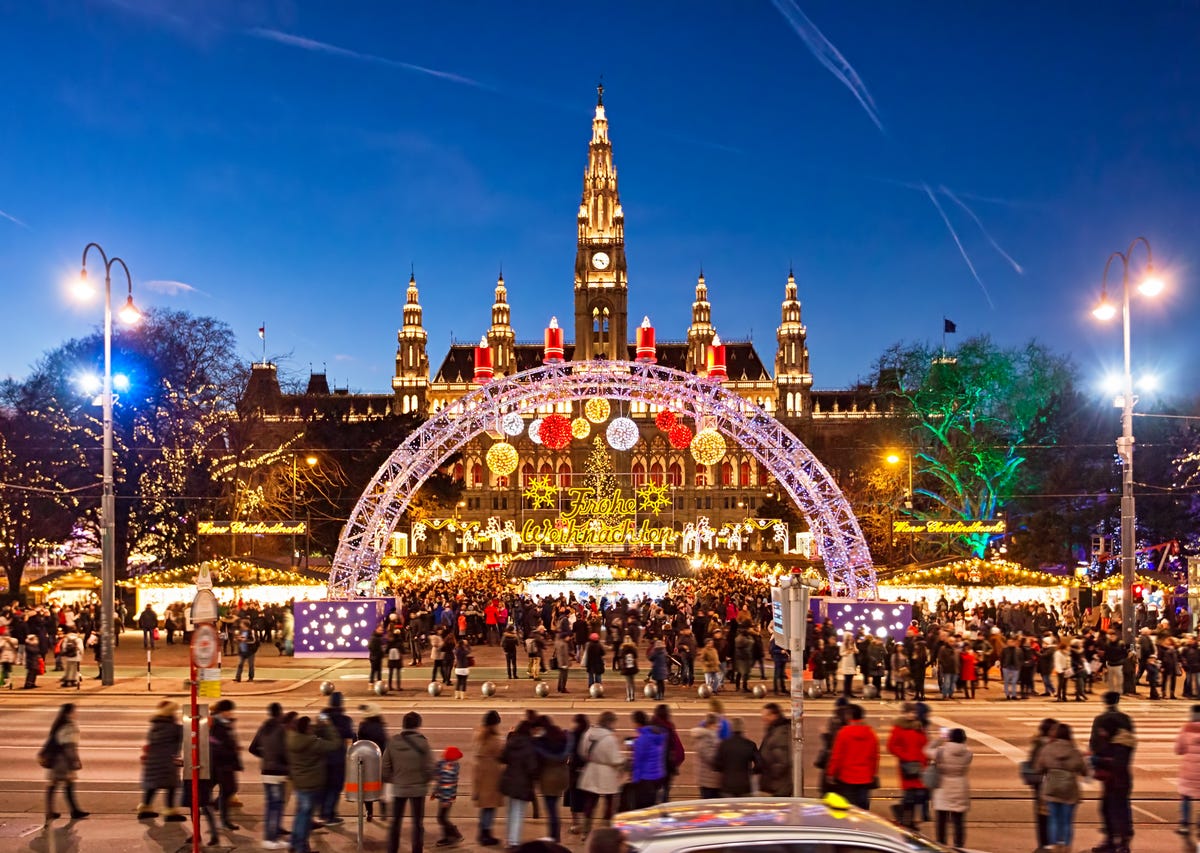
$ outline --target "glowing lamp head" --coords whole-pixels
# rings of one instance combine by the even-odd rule
[[[74,296],[82,301],[94,298],[96,294],[96,290],[88,279],[86,268],[81,269],[79,277],[71,286],[72,291]]]
[[[112,377],[112,387],[119,392],[124,392],[129,390],[130,386],[130,381],[127,375],[121,374],[114,374]]]
[[[1093,316],[1100,321],[1107,321],[1112,319],[1116,314],[1116,307],[1108,300],[1107,295],[1104,295],[1092,311]]]
[[[313,456],[307,456],[305,459],[306,464],[310,467],[313,467],[317,465],[318,461],[317,457]]]
[[[890,465],[895,465],[900,463],[901,458],[898,454],[894,453],[889,453],[886,457],[886,462]]]
[[[549,328],[554,329],[559,329],[559,324],[557,320],[556,316],[552,316],[549,324]]]
[[[1152,264],[1148,264],[1144,277],[1138,286],[1139,291],[1144,295],[1151,297],[1157,296],[1164,290],[1165,286],[1164,282],[1154,271]]]
[[[641,328],[645,329],[652,328],[650,319],[649,320],[648,314],[646,317],[645,315],[641,324]]]
[[[130,294],[121,309],[118,310],[118,315],[122,322],[128,325],[133,325],[140,321],[142,315],[139,309],[135,305]]]

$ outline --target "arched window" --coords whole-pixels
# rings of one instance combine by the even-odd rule
[[[558,473],[559,477],[559,488],[569,488],[570,484],[572,471],[571,467],[568,463],[564,462],[560,464]]]
[[[461,461],[454,464],[453,475],[453,479],[457,481],[462,481],[464,476],[464,468]]]
[[[707,480],[708,480],[706,467],[697,465],[695,476],[695,485],[698,487],[703,487],[707,486]]]
[[[740,465],[739,480],[739,485],[744,487],[749,486],[756,485],[753,480],[752,471],[752,466],[748,460],[743,460]]]
[[[641,461],[636,461],[631,469],[633,484],[636,487],[641,486],[645,480],[645,467]]]
[[[472,467],[472,480],[471,485],[474,487],[480,487],[484,485],[483,470],[481,463],[476,462]]]
[[[543,462],[539,470],[539,476],[546,476],[553,477],[553,467],[547,462]]]
[[[722,463],[720,471],[721,475],[721,486],[731,486],[733,483],[733,469],[728,459]]]
[[[495,482],[496,487],[501,489],[508,488],[509,484],[509,478],[506,476],[497,475]]]
[[[668,482],[672,485],[679,486],[683,485],[683,471],[678,462],[673,462],[668,471]]]
[[[535,475],[535,470],[533,464],[527,461],[522,467],[521,472],[521,483],[522,487],[528,486],[529,482]]]
[[[650,480],[656,484],[662,484],[664,481],[664,470],[662,464],[657,461],[652,463],[650,470]]]

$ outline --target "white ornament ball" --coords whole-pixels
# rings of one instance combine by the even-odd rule
[[[606,440],[612,448],[619,451],[626,451],[630,449],[637,443],[639,436],[639,430],[634,421],[626,417],[618,417],[610,422],[606,430]]]
[[[431,697],[436,697],[440,695],[442,691],[442,682],[434,681],[429,683],[427,690]]]
[[[821,687],[815,684],[812,684],[805,689],[805,696],[810,699],[820,699],[823,694]]]
[[[542,443],[540,435],[540,430],[542,422],[542,418],[536,418],[528,425],[527,435],[532,442],[537,445],[541,445]]]
[[[519,435],[525,430],[525,424],[520,414],[515,412],[511,412],[504,415],[501,420],[501,429],[506,435],[514,437]]]

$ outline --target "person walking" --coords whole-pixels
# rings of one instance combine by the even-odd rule
[[[925,786],[923,776],[927,761],[925,751],[928,741],[924,728],[918,719],[915,704],[907,702],[902,708],[902,713],[893,723],[887,742],[887,751],[897,759],[902,792],[901,802],[892,806],[893,817],[899,825],[916,829],[916,807],[923,805],[928,793]]]
[[[637,732],[630,749],[631,754],[630,769],[634,808],[647,808],[658,803],[658,793],[665,783],[667,773],[669,736],[665,728],[650,719],[644,711],[639,710],[632,713],[632,721]]]
[[[718,731],[721,719],[718,714],[708,712],[698,726],[691,730],[696,755],[697,783],[701,799],[717,799],[721,793],[721,774],[714,764],[721,741]]]
[[[369,666],[368,685],[374,685],[382,680],[382,664],[386,655],[384,631],[383,625],[377,625],[373,631],[368,641],[368,654]]]
[[[764,734],[759,749],[761,772],[760,787],[763,793],[771,796],[786,797],[793,797],[791,725],[778,703],[771,702],[763,706],[762,719],[764,726]]]
[[[239,747],[234,730],[236,705],[231,699],[221,699],[211,707],[209,723],[209,746],[212,784],[219,789],[217,804],[220,830],[236,831],[240,826],[233,822],[229,813],[231,802],[238,790],[238,773],[243,770]]]
[[[80,675],[80,669],[83,653],[83,641],[72,626],[67,632],[62,643],[62,660],[64,664],[64,672],[60,685],[64,687],[72,687],[79,688],[81,684]]]
[[[143,636],[143,648],[153,650],[157,639],[158,617],[148,602],[138,619],[138,627],[142,630]]]
[[[529,805],[534,799],[534,781],[537,777],[538,759],[533,742],[533,724],[527,719],[522,721],[508,737],[500,758],[500,763],[504,765],[499,784],[501,793],[508,798],[506,829],[508,848],[520,846],[524,819]]]
[[[561,843],[561,826],[559,814],[559,802],[569,785],[568,757],[570,753],[567,733],[553,723],[549,717],[541,716],[534,723],[532,734],[534,747],[538,762],[537,783],[546,810],[547,824],[547,837],[557,843]]]
[[[739,630],[734,640],[734,690],[749,693],[749,681],[754,659],[754,642],[747,630]]]
[[[564,805],[569,807],[571,820],[568,832],[573,835],[579,835],[582,830],[583,816],[586,810],[586,796],[578,786],[584,763],[577,751],[577,747],[590,727],[589,719],[586,714],[578,713],[573,718],[573,727],[568,733],[568,787],[564,797]]]
[[[405,811],[409,809],[412,820],[411,853],[423,853],[424,833],[424,809],[430,783],[435,777],[436,767],[431,748],[426,738],[419,730],[423,721],[419,713],[410,710],[402,719],[402,731],[391,738],[382,759],[382,780],[392,786],[392,817],[388,834],[387,853],[398,853],[400,833]]]
[[[602,799],[606,803],[601,819],[606,827],[610,825],[615,811],[614,800],[620,789],[626,759],[615,731],[617,716],[613,711],[604,711],[599,716],[597,724],[588,729],[576,748],[577,754],[585,761],[580,778],[579,787],[587,796],[582,836],[586,838],[591,831],[596,807]]]
[[[623,641],[618,651],[618,658],[620,671],[625,680],[626,692],[626,701],[631,702],[635,701],[636,688],[635,683],[635,678],[639,671],[637,646],[628,635]]]
[[[1022,781],[1031,788],[1035,820],[1035,831],[1038,849],[1043,850],[1049,846],[1048,835],[1048,808],[1042,796],[1042,788],[1041,783],[1043,774],[1035,769],[1037,760],[1041,750],[1053,740],[1059,721],[1045,717],[1039,725],[1038,730],[1031,742],[1029,757],[1023,764],[1021,769]]]
[[[932,793],[932,801],[936,822],[936,838],[940,844],[947,844],[947,823],[953,826],[953,846],[961,849],[965,844],[965,817],[970,805],[970,791],[968,771],[974,755],[966,745],[966,735],[962,728],[947,731],[943,729],[945,739],[937,737],[925,747],[925,753],[938,768],[939,783]]]
[[[570,668],[573,662],[570,645],[570,634],[566,632],[559,632],[555,640],[553,652],[558,674],[557,692],[564,694],[568,693],[567,685]]]
[[[326,788],[320,811],[321,825],[337,825],[344,822],[337,812],[345,783],[345,763],[346,753],[354,737],[354,728],[351,719],[345,712],[343,693],[336,691],[329,696],[329,703],[323,715],[342,740],[340,749],[326,753]]]
[[[584,661],[589,688],[594,684],[602,684],[602,680],[605,669],[606,655],[598,633],[591,633],[584,650]]]
[[[365,740],[375,743],[380,749],[381,754],[387,747],[388,735],[382,709],[376,703],[363,703],[358,707],[362,714],[356,734],[356,740]],[[365,804],[366,820],[373,823],[375,802],[369,800]],[[379,811],[381,818],[387,818],[386,802],[383,798],[379,800]]]
[[[870,792],[877,782],[879,766],[879,742],[875,731],[864,723],[865,713],[861,706],[852,704],[846,708],[847,723],[840,728],[833,740],[825,771],[830,783],[830,789],[842,795],[852,804],[864,809],[870,809]]]
[[[74,783],[82,764],[79,754],[79,729],[75,719],[75,704],[64,702],[53,721],[47,738],[38,754],[38,763],[47,770],[48,786],[46,790],[44,814],[47,825],[61,816],[54,808],[55,795],[59,785],[63,786],[66,799],[69,806],[71,820],[79,820],[88,817],[90,813],[81,809],[75,797]]]
[[[952,699],[955,693],[960,672],[960,661],[958,652],[952,643],[947,641],[940,646],[937,653],[937,661],[939,678],[940,698],[944,701]]]
[[[251,627],[250,619],[242,619],[239,623],[237,633],[237,647],[239,660],[235,675],[235,682],[241,682],[244,667],[248,666],[248,679],[251,683],[254,679],[255,665],[255,657],[259,647],[259,642]]]
[[[740,718],[734,718],[731,722],[731,735],[718,745],[714,766],[720,774],[720,794],[724,797],[742,797],[750,795],[752,791],[752,775],[762,771],[762,765],[757,746],[744,735],[744,721]]]
[[[318,719],[315,727],[308,716],[300,716],[285,733],[287,775],[296,796],[296,809],[289,838],[291,846],[284,844],[296,853],[310,853],[309,838],[313,825],[313,816],[323,799],[326,782],[326,755],[340,748],[341,738],[327,721]],[[276,845],[273,849],[283,849]]]
[[[706,684],[714,693],[719,691],[721,687],[721,662],[719,653],[715,646],[715,641],[711,637],[706,639],[704,645],[699,654],[701,668]]]
[[[179,710],[178,703],[165,699],[160,701],[150,721],[150,726],[141,756],[141,788],[143,793],[141,801],[137,808],[137,820],[154,819],[158,814],[153,808],[154,795],[159,790],[163,791],[165,820],[173,823],[187,819],[175,806],[176,793],[180,785],[181,750],[183,735],[183,728],[177,717]]]
[[[501,639],[501,647],[504,653],[506,665],[506,675],[509,680],[518,678],[517,657],[519,646],[519,639],[512,625],[507,625]]]
[[[1175,754],[1181,756],[1181,760],[1177,777],[1177,789],[1180,796],[1180,816],[1177,831],[1180,835],[1189,835],[1191,830],[1193,801],[1200,798],[1200,704],[1191,706],[1189,722],[1184,725],[1175,742]]]
[[[30,631],[26,636],[24,644],[26,675],[26,679],[22,689],[36,689],[38,676],[45,672],[44,653],[39,636],[36,631]]]
[[[1082,754],[1074,744],[1070,727],[1062,722],[1055,726],[1048,742],[1040,749],[1033,766],[1034,771],[1041,774],[1040,794],[1047,807],[1046,848],[1054,853],[1068,853],[1073,839],[1074,812],[1081,798],[1079,778],[1087,774],[1088,768]]]
[[[282,849],[288,846],[279,839],[284,807],[285,788],[288,776],[287,755],[287,733],[284,723],[284,712],[279,702],[273,702],[268,705],[266,718],[255,733],[247,749],[249,753],[260,760],[260,771],[264,789],[263,848],[268,849]]]
[[[450,819],[450,812],[457,797],[461,761],[463,754],[459,747],[449,746],[435,765],[435,782],[432,798],[437,804],[436,819],[443,833],[434,846],[445,847],[457,844],[463,840],[463,835]]]
[[[473,743],[475,754],[472,798],[479,812],[477,841],[480,845],[486,847],[497,846],[500,842],[492,833],[496,809],[503,805],[503,799],[496,770],[504,749],[504,743],[499,733],[500,715],[494,710],[489,710],[484,716],[481,726],[474,736]]]
[[[650,666],[650,678],[655,684],[655,700],[661,702],[665,697],[665,684],[669,674],[669,661],[665,643],[661,640],[656,640],[648,654],[648,658]]]
[[[1099,847],[1102,853],[1129,853],[1129,846],[1134,833],[1131,807],[1132,785],[1131,761],[1136,744],[1134,734],[1113,716],[1103,714],[1095,720],[1093,737],[1095,741],[1092,758],[1095,778],[1102,783],[1101,811],[1106,840]]]

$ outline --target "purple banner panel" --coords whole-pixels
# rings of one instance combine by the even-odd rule
[[[912,618],[912,605],[906,603],[820,597],[814,597],[809,601],[814,623],[821,624],[828,618],[839,637],[849,632],[859,638],[864,632],[881,639],[891,638],[897,641],[903,640]]]
[[[394,606],[393,599],[353,599],[342,601],[299,601],[294,604],[294,648],[296,657],[321,657],[366,658],[368,654],[368,641],[375,627]]]

